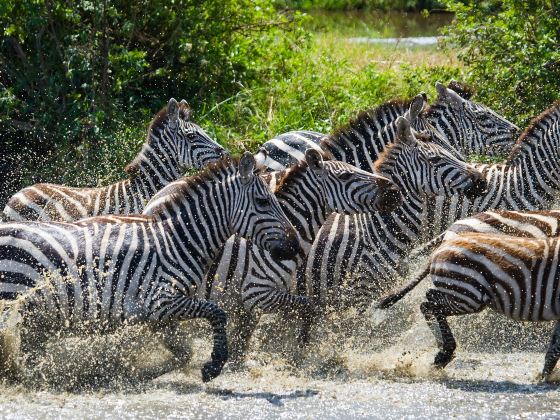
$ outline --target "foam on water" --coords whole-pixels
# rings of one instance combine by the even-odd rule
[[[209,417],[226,418],[325,417],[381,417],[385,418],[422,417],[555,416],[560,408],[560,394],[554,384],[539,384],[537,377],[542,366],[552,324],[531,325],[509,322],[490,312],[452,320],[451,325],[459,344],[455,360],[444,370],[433,369],[431,363],[436,352],[435,342],[417,307],[430,283],[426,281],[389,311],[368,310],[362,314],[354,310],[329,314],[312,332],[312,343],[306,351],[298,349],[295,337],[297,322],[276,315],[263,316],[252,341],[245,366],[239,369],[227,365],[222,375],[208,384],[201,383],[200,367],[211,356],[210,330],[204,321],[185,322],[184,331],[193,344],[193,358],[187,366],[151,380],[173,357],[162,347],[156,335],[141,326],[129,327],[111,335],[52,339],[46,354],[33,369],[26,369],[23,382],[0,385],[0,416],[5,417],[107,417]],[[17,335],[11,335],[12,350],[17,347]],[[13,328],[15,319],[3,322]]]

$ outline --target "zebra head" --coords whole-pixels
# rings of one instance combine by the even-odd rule
[[[224,148],[210,138],[204,130],[198,125],[191,121],[192,112],[187,102],[183,100],[179,103],[172,97],[167,104],[167,113],[172,129],[170,130],[173,137],[173,145],[176,149],[176,154],[178,157],[178,165],[181,170],[185,171],[191,168],[201,169],[210,163],[228,155]]]
[[[316,188],[321,190],[328,206],[332,211],[345,214],[354,214],[375,211],[392,211],[402,203],[402,196],[399,188],[390,180],[382,176],[365,171],[342,161],[324,161],[320,152],[314,149],[308,149],[305,153],[305,160],[310,170],[311,183],[316,184],[310,188]]]
[[[388,146],[373,167],[381,174],[386,174],[402,188],[411,191],[427,195],[444,195],[448,196],[463,192],[471,199],[482,194],[486,188],[486,182],[481,173],[474,169],[465,162],[452,154],[439,145],[429,141],[418,140],[412,132],[409,121],[403,117],[399,117],[396,122],[397,132],[395,144]]]
[[[282,260],[294,258],[301,250],[297,234],[294,228],[284,214],[277,199],[255,170],[256,163],[252,153],[246,152],[239,161],[236,191],[230,209],[230,224],[232,228],[232,232],[252,241],[257,247],[267,250],[273,258]]]
[[[435,104],[430,108],[428,118],[439,130],[447,136],[450,142],[467,154],[471,153],[493,155],[507,154],[513,146],[516,140],[519,128],[487,107],[470,100],[470,92],[461,91],[462,95],[438,82],[436,86],[438,98]],[[456,87],[457,83],[452,81],[451,85]]]

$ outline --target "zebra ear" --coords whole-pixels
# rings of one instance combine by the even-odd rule
[[[305,159],[310,169],[315,172],[321,173],[324,169],[324,161],[322,155],[316,150],[311,148],[306,150],[305,155]]]
[[[410,145],[414,144],[415,140],[414,136],[411,129],[410,123],[405,117],[399,116],[396,121],[397,131],[397,135],[396,142],[399,142]]]
[[[179,107],[181,112],[180,113],[181,118],[186,121],[190,120],[192,116],[192,110],[190,106],[186,100],[182,99],[180,102],[180,106]]]
[[[247,184],[252,178],[254,176],[253,171],[256,164],[254,156],[248,151],[244,153],[239,162],[239,166],[238,168],[240,177],[243,184]]]
[[[415,120],[419,115],[424,107],[425,103],[425,102],[424,98],[422,94],[418,94],[420,95],[415,96],[411,103],[408,111],[405,115],[406,118],[411,122]]]
[[[457,93],[450,89],[449,89],[439,82],[436,82],[436,89],[438,93],[438,99],[447,102],[457,110],[462,110],[462,99]]]
[[[177,101],[173,98],[171,98],[168,103],[167,108],[167,113],[168,117],[171,122],[175,122],[178,120],[179,116],[179,105]]]

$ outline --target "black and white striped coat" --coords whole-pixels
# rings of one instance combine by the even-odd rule
[[[216,304],[205,299],[201,284],[207,267],[230,236],[236,234],[252,239],[255,246],[267,249],[274,258],[293,258],[299,251],[296,232],[283,213],[277,200],[260,177],[253,173],[255,162],[252,154],[245,154],[238,165],[227,160],[212,164],[203,173],[189,178],[183,183],[166,188],[152,202],[151,215],[117,216],[100,216],[73,223],[21,222],[6,223],[0,226],[0,298],[12,300],[19,297],[15,304],[23,319],[22,344],[24,351],[41,347],[45,340],[57,330],[82,329],[105,332],[127,323],[143,322],[154,327],[162,327],[186,319],[198,317],[206,318],[213,328],[214,344],[212,360],[203,367],[203,380],[209,380],[218,375],[227,359],[226,315]]]
[[[218,159],[226,154],[225,150],[215,142],[197,125],[191,121],[191,112],[186,102],[171,99],[166,107],[159,112],[150,124],[147,140],[139,154],[132,163],[127,166],[125,170],[129,175],[129,179],[103,187],[93,188],[76,188],[52,184],[37,184],[23,189],[10,198],[3,212],[5,219],[19,221],[28,220],[72,222],[87,217],[108,214],[141,214],[144,206],[155,193],[169,183],[181,177],[186,169],[193,168],[201,169],[209,163]]]
[[[426,299],[421,305],[421,309],[436,338],[440,350],[433,363],[438,367],[445,367],[454,357],[456,343],[447,321],[447,316],[452,316],[476,313],[488,307],[514,320],[527,321],[541,321],[558,320],[546,356],[542,375],[545,379],[550,375],[556,364],[560,355],[560,237],[540,239],[475,233],[464,233],[443,243],[431,256],[428,270],[434,286],[426,292]],[[390,306],[415,287],[421,279],[417,279],[400,291],[383,299],[380,304],[381,309]]]
[[[560,189],[560,104],[555,104],[534,119],[518,139],[516,145],[505,164],[480,164],[474,165],[484,176],[487,182],[487,191],[473,201],[460,195],[446,199],[438,198],[429,201],[430,212],[435,216],[423,233],[425,239],[435,238],[456,221],[488,210],[497,209],[520,211],[546,210],[551,208]],[[436,238],[434,245],[440,242]]]
[[[436,133],[444,139],[440,144],[449,148],[452,153],[456,150],[466,155],[471,154],[496,155],[507,154],[513,145],[519,128],[487,107],[470,100],[471,92],[456,82],[450,82],[450,89],[436,82],[438,97],[436,102],[420,113],[424,107],[425,95],[420,95],[424,100],[417,112],[420,116],[411,118],[413,129],[433,134]],[[409,109],[411,101],[392,100],[372,110],[362,113],[350,124],[356,131],[348,130],[346,126],[325,137],[333,140],[332,144],[328,140],[320,145],[321,133],[305,131],[294,131],[282,134],[263,144],[262,148],[266,151],[266,155],[256,155],[257,161],[273,170],[281,170],[300,161],[306,149],[322,147],[331,153],[336,159],[348,162],[363,169],[368,170],[375,159],[387,142],[378,143],[378,133],[398,117],[405,114]]]
[[[237,236],[230,238],[208,273],[203,284],[205,298],[217,302],[239,314],[232,336],[232,352],[237,358],[241,357],[255,323],[256,310],[267,312],[295,309],[308,311],[308,299],[297,292],[293,276],[309,249],[319,228],[333,211],[350,214],[362,212],[390,211],[401,202],[401,194],[397,187],[386,178],[358,169],[341,161],[324,161],[320,153],[313,149],[306,151],[305,161],[285,171],[263,175],[273,189],[282,209],[296,230],[302,250],[295,261],[277,261],[271,257],[270,253]],[[149,203],[145,211],[149,213],[152,207]]]
[[[305,271],[305,282],[309,292],[324,305],[339,308],[349,306],[362,308],[399,278],[398,269],[401,261],[413,247],[419,238],[423,225],[429,222],[431,215],[426,212],[428,195],[450,196],[462,192],[475,196],[483,192],[485,186],[480,173],[439,146],[428,141],[415,139],[411,132],[406,136],[407,118],[400,117],[396,126],[401,132],[394,143],[386,148],[375,164],[375,169],[395,182],[401,189],[405,198],[403,204],[390,214],[366,214],[347,217],[336,215],[330,218],[321,229],[308,256]]]

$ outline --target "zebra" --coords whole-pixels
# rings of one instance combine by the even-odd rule
[[[429,209],[435,216],[430,224],[425,226],[423,238],[433,239],[414,255],[425,253],[441,243],[447,229],[457,221],[490,210],[505,210],[521,212],[528,211],[540,211],[550,209],[560,188],[560,156],[558,152],[560,145],[560,102],[554,104],[532,120],[517,141],[505,164],[477,164],[473,165],[485,176],[488,187],[485,193],[473,200],[460,195],[444,199],[438,197],[429,201]],[[491,233],[491,230],[484,230],[479,226],[475,231]]]
[[[398,178],[398,184],[407,200],[394,213],[368,214],[360,214],[349,216],[336,215],[335,220],[361,220],[371,218],[382,223],[388,229],[382,229],[388,240],[395,239],[390,235],[391,230],[407,226],[407,233],[417,229],[421,216],[415,221],[416,215],[421,208],[424,194],[440,193],[451,194],[466,189],[476,194],[481,187],[479,183],[480,175],[473,171],[464,163],[438,145],[424,140],[417,140],[412,131],[407,119],[401,117],[395,125],[394,130],[398,140],[390,149],[384,157],[384,165],[376,162],[376,168],[383,168],[383,175],[391,179]],[[295,281],[292,285],[300,295],[304,293],[323,308],[327,299],[322,293],[324,282],[314,283],[310,282],[311,276],[305,272],[307,265],[302,262],[289,273],[285,274],[266,265],[261,270],[261,275],[251,271],[244,283],[248,285],[246,294],[253,296],[260,286],[264,289],[270,284],[278,284],[285,288],[285,281],[297,272]],[[314,317],[314,313],[302,313],[305,323],[300,338],[305,341],[308,334],[308,330]],[[308,251],[307,262],[315,259],[317,238]],[[325,280],[331,284],[339,278],[339,272],[330,272]],[[341,224],[341,242],[336,244],[340,249],[345,247],[344,235],[346,234],[345,225]],[[352,249],[348,254],[341,254],[340,259],[352,259],[358,250]],[[429,175],[433,172],[437,174],[439,183],[432,183]],[[326,267],[320,263],[310,269],[320,272]],[[226,262],[223,272],[236,272]],[[327,218],[327,224],[334,218]]]
[[[456,342],[447,321],[448,316],[478,313],[488,306],[495,311],[515,320],[534,322],[556,320],[556,325],[547,351],[541,377],[546,380],[552,372],[560,355],[560,272],[558,262],[560,258],[560,238],[529,238],[479,233],[464,233],[444,242],[430,257],[429,272],[434,287],[429,289],[420,308],[438,343],[439,351],[434,360],[434,366],[444,368],[454,357]],[[391,306],[418,284],[420,280],[416,279],[400,291],[381,300],[377,307],[384,309]]]
[[[268,250],[273,259],[293,258],[300,251],[296,232],[283,213],[277,200],[260,177],[255,172],[255,158],[248,151],[238,161],[227,158],[211,164],[202,172],[166,189],[153,198],[150,215],[119,215],[99,216],[72,223],[48,222],[17,222],[0,225],[0,298],[10,301],[6,305],[21,316],[21,348],[24,353],[40,353],[50,335],[57,330],[93,332],[108,332],[126,323],[146,323],[157,330],[189,318],[206,318],[212,326],[214,343],[211,359],[202,369],[203,381],[211,380],[219,374],[228,356],[226,333],[226,314],[218,305],[200,297],[202,278],[207,267],[230,236],[235,233],[252,240],[255,246]]]
[[[377,294],[399,277],[398,268],[400,262],[419,238],[422,226],[426,221],[426,195],[451,195],[462,192],[472,197],[477,196],[483,192],[485,184],[480,173],[436,144],[415,138],[410,129],[410,123],[405,117],[399,117],[396,121],[396,141],[386,148],[376,161],[374,169],[395,182],[401,189],[405,198],[403,205],[390,214],[363,214],[347,217],[336,215],[328,220],[320,230],[306,261],[305,280],[309,293],[321,302],[322,307],[333,302],[336,308],[347,306],[363,307]],[[346,282],[346,294],[340,290]]]
[[[487,165],[475,164],[472,168],[482,173],[487,189],[476,198],[458,194],[447,197],[428,197],[427,202],[422,210],[422,214],[431,216],[428,222],[418,221],[411,235],[407,223],[387,225],[381,224],[373,218],[366,220],[362,216],[347,220],[339,216],[332,218],[324,225],[318,235],[307,263],[308,283],[321,285],[335,293],[336,289],[328,279],[346,277],[359,271],[360,281],[370,285],[372,292],[361,295],[359,290],[350,290],[343,296],[352,304],[361,307],[364,299],[374,298],[401,279],[406,257],[414,257],[409,252],[414,245],[424,242],[426,238],[435,238],[421,249],[430,249],[439,244],[445,235],[437,236],[456,220],[490,209],[535,210],[550,207],[560,186],[560,157],[557,152],[560,147],[560,106],[555,104],[533,120],[520,136],[506,163]],[[421,278],[428,268],[425,264],[417,278]]]
[[[3,211],[5,219],[19,221],[27,220],[72,222],[87,217],[108,214],[141,214],[145,204],[155,193],[170,182],[180,178],[186,170],[191,168],[202,169],[209,163],[218,159],[227,154],[224,149],[207,135],[200,126],[192,122],[190,108],[184,100],[179,103],[172,97],[166,106],[153,119],[148,129],[147,139],[139,154],[125,169],[129,179],[100,188],[76,188],[59,185],[39,183],[23,189],[11,197]]]
[[[412,101],[422,99],[419,118],[412,118],[413,128],[419,131],[437,132],[445,138],[444,143],[452,153],[456,150],[465,155],[476,154],[486,154],[492,156],[498,156],[506,153],[514,144],[519,128],[487,107],[470,100],[473,91],[464,85],[452,81],[448,88],[437,81],[436,88],[438,95],[436,102],[425,108],[426,96],[423,92]],[[322,145],[337,159],[346,161],[365,170],[371,167],[371,160],[369,155],[373,149],[378,153],[385,144],[379,144],[377,137],[380,130],[408,111],[412,100],[391,100],[373,109],[361,113],[349,124],[356,132],[344,127],[335,131],[328,136],[332,141]],[[308,148],[317,148],[322,133],[313,132],[293,131],[278,136],[264,143],[262,147],[267,153],[267,157],[256,154],[256,160],[273,170],[279,170],[295,163],[303,158],[303,152]]]
[[[296,229],[302,249],[295,261],[273,261],[267,251],[256,247],[239,236],[230,238],[222,250],[221,257],[217,259],[207,274],[205,284],[206,298],[226,305],[233,302],[233,310],[239,315],[232,334],[232,354],[236,362],[240,362],[258,319],[257,311],[268,313],[283,310],[299,310],[306,312],[310,310],[308,298],[298,293],[292,281],[294,275],[312,244],[316,233],[332,212],[351,214],[379,211],[390,212],[403,201],[400,191],[389,179],[356,168],[344,162],[323,160],[323,152],[308,148],[304,161],[285,171],[264,175],[275,190],[275,194],[284,212]],[[145,212],[150,211],[149,204]]]

